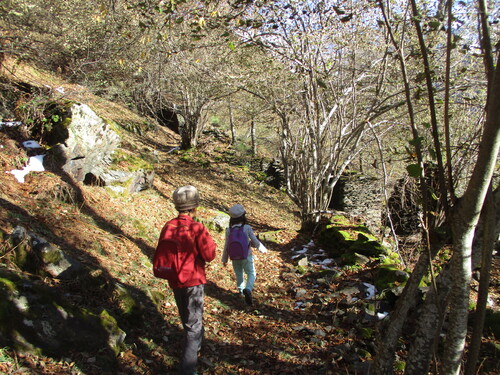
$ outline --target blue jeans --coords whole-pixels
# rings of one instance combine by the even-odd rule
[[[179,374],[186,375],[191,375],[195,373],[198,360],[198,353],[200,349],[204,333],[203,321],[204,289],[204,284],[191,287],[173,289],[174,295],[184,329],[184,335],[185,339],[183,355],[179,371]]]
[[[236,277],[236,282],[238,290],[241,292],[245,289],[252,291],[256,278],[256,273],[252,254],[249,254],[247,259],[241,260],[232,260],[233,269],[235,273]],[[245,280],[244,273],[246,276],[246,282]]]

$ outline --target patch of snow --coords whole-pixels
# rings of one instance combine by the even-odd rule
[[[30,149],[31,148],[41,148],[40,144],[36,141],[32,140],[27,141],[23,142],[23,146],[26,148]]]
[[[487,301],[487,305],[490,307],[494,307],[496,306],[495,301],[491,296],[488,296]]]
[[[43,164],[43,159],[45,155],[37,155],[29,158],[28,164],[21,170],[17,170],[7,171],[5,172],[11,174],[21,183],[25,183],[25,177],[28,173],[32,171],[39,172],[45,171]]]
[[[309,250],[306,248],[301,249],[303,250],[299,250],[295,251],[295,253],[301,255],[299,254],[304,254]]]
[[[367,283],[363,283],[363,285],[367,288],[365,294],[365,298],[367,299],[371,299],[375,297],[376,293],[376,289],[374,285]]]
[[[339,271],[339,268],[337,267],[330,267],[323,265],[320,267],[324,270],[331,271]]]
[[[377,318],[380,320],[382,320],[390,313],[386,312],[379,312],[378,314],[377,312]]]
[[[0,130],[3,126],[7,126],[10,127],[22,125],[22,122],[20,121],[7,121],[5,122],[0,122]]]
[[[29,303],[26,297],[25,296],[21,296],[19,297],[14,299],[13,301],[19,311],[23,312],[27,312],[29,309]]]
[[[23,323],[27,326],[30,327],[34,327],[34,325],[33,321],[27,319],[23,319]]]
[[[327,258],[320,262],[321,265],[328,265],[334,263],[335,263],[334,259],[330,258]]]

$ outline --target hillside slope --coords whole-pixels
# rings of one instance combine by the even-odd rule
[[[222,232],[211,231],[217,245],[217,259],[208,266],[205,313],[206,340],[201,353],[200,374],[362,374],[375,350],[373,343],[376,321],[363,320],[366,302],[338,291],[357,282],[371,281],[372,275],[369,267],[345,269],[341,272],[321,273],[319,268],[304,272],[292,258],[292,250],[308,243],[310,238],[299,232],[300,224],[296,208],[285,194],[264,184],[258,175],[246,166],[247,161],[237,157],[225,138],[216,132],[205,133],[197,151],[177,152],[172,149],[179,144],[179,136],[158,125],[141,135],[126,132],[122,133],[122,147],[137,155],[153,155],[155,159],[154,188],[132,195],[118,195],[106,188],[76,183],[57,173],[57,169],[49,165],[46,172],[31,172],[22,184],[5,171],[22,168],[29,154],[21,145],[26,136],[19,128],[3,127],[0,131],[0,230],[5,236],[19,224],[38,233],[93,269],[95,273],[106,279],[108,284],[97,288],[93,285],[24,275],[49,286],[79,306],[94,312],[106,309],[114,314],[127,336],[121,352],[115,360],[109,360],[98,347],[92,352],[70,352],[62,358],[16,353],[8,348],[0,348],[0,373],[51,374],[174,374],[181,349],[182,332],[172,293],[164,281],[153,278],[150,261],[161,226],[176,214],[170,197],[177,186],[192,184],[199,189],[201,196],[200,216],[209,218],[239,202],[247,208],[249,220],[256,232],[278,231],[278,242],[265,242],[270,252],[257,256],[256,304],[249,308],[235,291],[231,267],[223,268],[220,261],[224,239]],[[115,294],[117,284],[139,301],[132,315],[122,316],[124,300]],[[116,105],[86,93],[85,101],[103,116]],[[117,111],[110,111],[115,122],[142,121],[121,106]],[[67,87],[64,94],[67,99],[81,100],[84,88],[76,87],[73,92]],[[8,259],[4,240],[0,254],[2,266],[17,269]],[[47,78],[41,85],[57,86]],[[41,77],[29,77],[30,85]]]

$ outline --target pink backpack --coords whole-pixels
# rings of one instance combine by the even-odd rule
[[[239,226],[230,227],[229,231],[228,244],[227,250],[230,260],[238,260],[247,259],[249,253],[249,249],[250,245],[248,239],[248,238],[243,229],[243,225]]]

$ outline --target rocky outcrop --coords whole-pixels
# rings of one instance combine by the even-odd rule
[[[63,170],[74,178],[79,181],[83,181],[88,173],[98,176],[111,164],[111,155],[120,143],[120,138],[116,132],[112,129],[111,124],[106,122],[95,113],[91,108],[84,104],[73,104],[70,109],[70,121],[65,124],[67,128],[67,138],[56,146],[55,145],[54,150],[63,161]]]
[[[73,279],[79,276],[83,270],[83,265],[70,257],[54,244],[50,243],[43,238],[32,232],[28,232],[24,227],[17,226],[11,234],[10,239],[15,251],[15,263],[22,269],[29,272],[39,274],[43,276],[48,275],[51,277],[61,279]]]
[[[12,271],[0,264],[0,347],[7,346],[19,351],[58,356],[64,356],[73,351],[81,352],[108,351],[111,359],[119,353],[123,345],[126,334],[119,326],[114,316],[104,309],[97,312],[92,312],[71,302],[71,295],[61,292],[57,288],[58,283],[41,283],[39,279],[59,279],[88,286],[95,284],[101,289],[105,287],[114,289],[121,305],[126,306],[125,301],[133,298],[118,285],[110,285],[95,272],[69,256],[61,249],[35,233],[18,226],[7,238],[14,251],[8,254],[6,262],[13,262],[22,273]],[[121,318],[131,313],[136,303],[131,301],[129,310],[121,310]]]
[[[141,167],[131,170],[122,170],[113,164],[113,154],[120,144],[120,135],[112,128],[119,126],[111,122],[106,121],[97,115],[91,108],[84,104],[71,104],[69,111],[69,117],[61,123],[58,129],[54,129],[59,135],[52,138],[61,140],[50,150],[59,161],[64,171],[76,180],[89,184],[114,187],[114,191],[132,193],[147,189],[152,185],[154,174],[153,170]]]
[[[97,347],[103,350],[108,350],[116,355],[120,350],[125,338],[125,332],[121,330],[116,321],[106,310],[102,310],[98,315],[69,304],[50,288],[41,284],[15,274],[0,266],[0,343],[1,347],[8,346],[20,352],[29,352],[48,355],[63,356],[72,351],[95,351]]]

